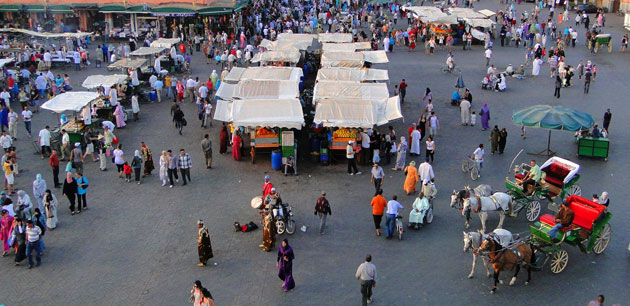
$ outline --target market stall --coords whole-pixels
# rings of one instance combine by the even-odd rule
[[[357,42],[353,43],[322,43],[322,52],[354,52],[364,50],[370,50],[371,46],[369,42]]]
[[[141,47],[130,53],[130,55],[135,56],[147,56],[151,55],[158,54],[166,50],[168,48],[162,47]]]
[[[320,81],[315,85],[313,97],[313,103],[316,104],[323,99],[330,98],[356,99],[360,100],[377,101],[384,103],[389,97],[389,91],[386,84],[382,83],[358,83],[348,82],[326,81]]]
[[[42,105],[41,108],[52,111],[58,114],[66,112],[73,112],[71,118],[61,126],[59,130],[64,129],[68,132],[71,143],[82,142],[83,138],[83,131],[84,127],[92,123],[90,104],[101,97],[98,93],[90,92],[73,91],[60,94],[51,99]]]
[[[300,82],[300,81],[303,76],[303,71],[301,68],[293,67],[248,67],[250,68],[233,67],[229,74],[224,78],[224,82],[233,83],[237,83],[240,81],[254,80],[259,81],[271,80]]]
[[[318,70],[317,79],[319,81],[337,81],[360,82],[364,82],[389,81],[388,71],[384,69],[367,69],[345,68],[337,67],[335,68],[322,68]]]
[[[143,58],[123,58],[113,63],[108,66],[108,69],[112,70],[115,69],[122,69],[124,74],[125,71],[126,73],[125,69],[129,68],[136,69],[143,67],[148,62],[147,59]]]
[[[365,59],[363,54],[359,52],[324,52],[321,57],[321,67],[324,68],[338,67],[353,68],[360,68],[364,66]]]
[[[255,63],[260,62],[264,66],[295,66],[300,60],[302,56],[301,52],[295,48],[289,48],[279,51],[268,51],[260,53],[256,53],[250,62]]]
[[[236,86],[233,93],[233,97],[239,99],[297,99],[300,95],[298,84],[294,81],[283,81],[267,80],[263,81],[249,80],[244,81],[240,81]]]
[[[302,40],[293,41],[289,40],[280,40],[272,41],[265,39],[263,39],[258,47],[264,48],[268,50],[272,50],[279,51],[293,48],[297,49],[301,51],[307,50],[308,48],[312,46],[312,41]]]
[[[160,38],[150,43],[150,47],[157,48],[169,48],[174,45],[180,42],[179,38]]]
[[[125,82],[129,78],[127,75],[119,74],[112,75],[90,75],[83,81],[82,86],[87,89],[95,89],[99,87],[108,88],[116,84],[121,84]]]
[[[350,43],[354,40],[351,33],[321,33],[318,35],[318,39],[320,43]]]

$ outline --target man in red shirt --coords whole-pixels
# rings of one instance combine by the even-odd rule
[[[59,189],[61,185],[58,178],[59,170],[59,164],[60,164],[58,156],[56,150],[52,150],[52,152],[49,158],[49,164],[51,167],[53,172],[54,182],[54,187]]]
[[[263,188],[262,193],[263,199],[263,201],[270,192],[273,187],[273,185],[270,181],[270,177],[269,176],[265,176]]]
[[[406,94],[407,82],[406,84],[405,79],[402,79],[401,83],[399,84],[399,88],[401,104],[404,103],[404,99]]]

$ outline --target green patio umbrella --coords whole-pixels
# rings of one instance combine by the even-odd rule
[[[512,119],[516,125],[549,129],[548,145],[546,150],[537,154],[550,156],[556,154],[550,148],[550,144],[551,130],[577,131],[589,129],[596,123],[590,114],[560,106],[540,105],[536,105],[523,109],[514,111]]]

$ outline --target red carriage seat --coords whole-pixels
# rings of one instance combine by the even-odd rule
[[[548,167],[542,170],[546,173],[545,181],[549,183],[557,186],[562,187],[564,183],[564,178],[569,174],[570,170],[565,166],[561,164],[554,162]]]
[[[578,226],[587,230],[591,230],[594,222],[602,213],[606,208],[605,206],[594,202],[582,197],[572,195],[565,200],[569,203],[569,208],[573,211],[574,215],[572,226],[562,229],[562,231],[566,231],[576,226]],[[540,221],[551,226],[555,226],[555,216],[548,214],[546,214],[540,217]]]
[[[516,174],[514,177],[519,180],[522,180],[524,176],[523,174]]]

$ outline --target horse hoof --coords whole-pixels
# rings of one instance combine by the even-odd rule
[[[491,274],[489,272],[487,275],[487,278],[490,278],[491,276]]]
[[[528,285],[530,283],[526,281],[525,284],[526,285]]]
[[[495,289],[494,289],[490,291],[490,294],[494,294],[495,293]]]
[[[509,286],[513,286],[515,284],[515,280],[511,280],[513,281],[510,281]]]
[[[472,279],[473,278],[473,274],[469,274],[471,275],[468,275],[468,279]]]
[[[499,280],[499,284],[503,285],[503,281],[501,280]]]

